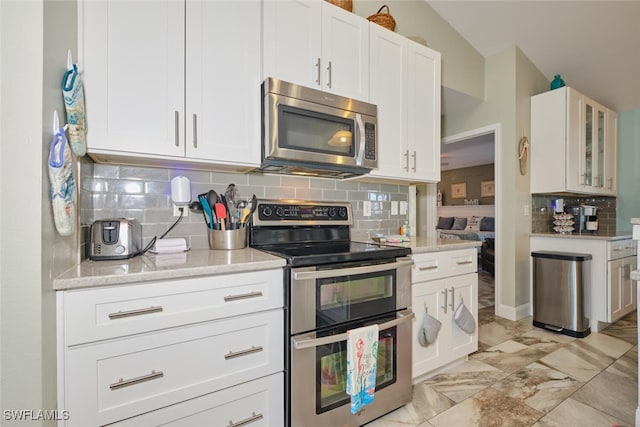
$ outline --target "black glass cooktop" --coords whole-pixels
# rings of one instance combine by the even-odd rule
[[[409,255],[411,252],[409,248],[388,246],[370,243],[358,242],[344,242],[308,243],[296,243],[285,245],[264,245],[256,248],[280,257],[287,259],[288,265],[295,267],[310,266],[328,264],[351,262],[376,261]]]

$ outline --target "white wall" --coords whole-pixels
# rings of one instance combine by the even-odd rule
[[[528,236],[530,228],[531,217],[524,215],[525,205],[530,204],[529,183],[528,176],[520,176],[517,158],[518,143],[523,134],[529,136],[529,112],[528,105],[530,96],[543,91],[548,82],[544,77],[517,47],[513,46],[498,54],[486,59],[485,82],[485,100],[482,104],[454,116],[446,117],[442,136],[457,134],[498,123],[501,127],[501,136],[497,148],[498,155],[496,161],[496,225],[497,255],[501,261],[497,267],[496,278],[499,283],[496,308],[499,315],[512,319],[520,318],[528,314],[529,306],[529,253]]]
[[[77,236],[63,239],[55,232],[49,198],[49,183],[46,162],[52,135],[52,110],[57,109],[64,124],[64,110],[60,86],[66,63],[66,48],[76,49],[75,14],[75,1],[4,1],[0,2],[0,72],[2,84],[0,88],[0,130],[1,134],[0,157],[0,236],[0,371],[2,378],[0,389],[3,410],[54,409],[56,404],[55,294],[52,289],[52,279],[75,263],[77,252]],[[21,425],[55,425],[55,422],[37,421],[33,423],[18,422]]]
[[[39,409],[43,407],[41,285],[41,259],[42,161],[42,96],[43,2],[1,1],[2,19],[0,26],[1,37],[2,79],[1,118],[2,124],[0,181],[2,185],[0,196],[3,211],[0,226],[1,246],[0,309],[1,346],[0,365],[3,376],[1,384],[3,409]]]
[[[353,5],[353,12],[365,18],[377,12],[383,4],[387,4],[397,24],[395,32],[408,37],[417,36],[425,40],[430,48],[442,53],[442,86],[453,90],[458,93],[480,99],[484,99],[484,58],[459,34],[424,0],[408,0],[381,2],[377,0],[354,0]]]

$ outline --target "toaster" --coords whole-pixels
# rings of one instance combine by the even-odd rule
[[[136,219],[116,218],[114,219],[108,219],[98,220],[92,223],[90,231],[90,249],[89,258],[93,260],[108,260],[127,259],[138,255],[142,249],[142,228],[140,223]]]

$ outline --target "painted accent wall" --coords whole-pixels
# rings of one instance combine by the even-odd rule
[[[483,182],[495,182],[494,164],[476,166],[449,170],[441,172],[441,179],[437,186],[442,194],[444,206],[460,205],[464,205],[467,200],[477,200],[479,205],[494,205],[495,201],[495,196],[482,196],[481,186]],[[466,196],[461,198],[454,198],[452,192],[452,184],[459,184],[464,182],[466,190]]]
[[[619,230],[631,230],[630,218],[640,218],[640,168],[637,167],[640,165],[640,110],[633,110],[618,114],[618,181],[617,226]]]

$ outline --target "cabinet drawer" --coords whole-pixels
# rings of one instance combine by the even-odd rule
[[[284,427],[284,383],[283,374],[279,373],[242,384],[217,392],[151,412],[146,414],[113,424],[113,426],[122,427],[154,426],[183,427],[214,425],[211,420],[219,420],[220,426],[275,427]]]
[[[608,242],[608,259],[610,260],[622,258],[636,255],[636,241],[629,239],[625,240],[612,241]]]
[[[278,372],[283,371],[283,309],[271,311],[131,337],[75,347],[67,350],[65,363],[66,373],[66,397],[64,406],[73,414],[69,424],[78,426],[101,425],[120,420]]]
[[[477,272],[477,249],[473,248],[459,250],[436,252],[412,255],[414,262],[412,270],[412,281],[413,283],[446,277]]]
[[[228,275],[201,277],[183,280],[175,280],[106,288],[73,290],[58,293],[64,313],[65,345],[68,346],[140,333],[276,308],[283,306],[283,278],[281,269]]]

